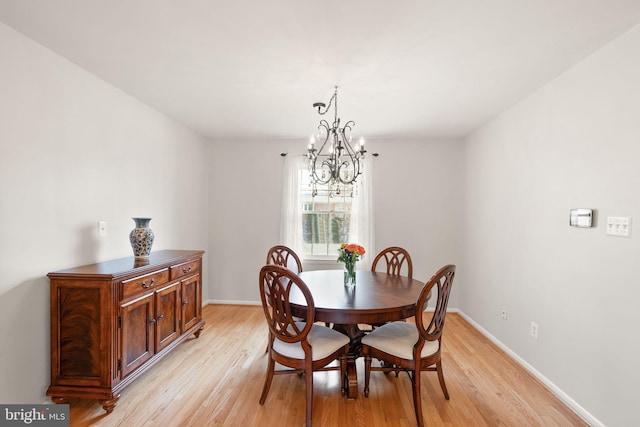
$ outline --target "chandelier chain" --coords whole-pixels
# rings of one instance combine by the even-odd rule
[[[334,93],[331,98],[328,105],[326,105],[326,107],[324,103],[315,103],[314,106],[317,106],[319,115],[324,115],[330,110],[331,106],[335,99],[335,116],[337,119],[337,86],[335,86],[335,90]],[[321,110],[322,107],[325,107],[324,113]]]

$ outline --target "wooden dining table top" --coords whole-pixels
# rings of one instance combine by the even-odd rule
[[[339,324],[380,323],[408,318],[415,315],[415,303],[424,285],[421,281],[402,276],[395,276],[382,272],[375,272],[362,270],[356,271],[356,286],[352,288],[344,287],[344,270],[318,270],[301,272],[300,276],[310,290],[313,297],[315,308],[315,321]],[[305,301],[300,292],[291,292],[290,301],[294,306],[294,316],[296,310],[295,305],[299,306],[300,315],[304,315]]]

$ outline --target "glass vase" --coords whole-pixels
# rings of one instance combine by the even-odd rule
[[[356,277],[355,262],[351,262],[351,263],[346,262],[345,264],[344,262],[344,286],[351,288],[356,286]]]

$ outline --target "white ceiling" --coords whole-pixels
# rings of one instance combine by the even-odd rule
[[[339,86],[339,117],[356,122],[355,131],[369,138],[434,138],[463,136],[640,22],[640,0],[322,0],[127,0],[0,0],[0,21],[210,139],[298,138],[305,140],[316,128],[319,117],[311,105],[317,101],[328,102],[335,84]]]

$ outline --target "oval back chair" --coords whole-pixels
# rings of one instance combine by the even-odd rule
[[[362,353],[365,358],[365,381],[364,394],[368,398],[370,374],[372,370],[379,370],[386,371],[398,369],[406,370],[410,375],[412,382],[414,408],[418,426],[422,427],[424,423],[422,414],[420,390],[420,376],[422,371],[436,371],[445,399],[449,399],[441,364],[441,344],[447,306],[456,268],[454,265],[446,265],[438,270],[424,286],[416,302],[415,324],[407,322],[391,322],[375,329],[361,339]],[[428,322],[425,322],[427,304],[435,287],[437,298],[434,310]],[[385,362],[385,367],[371,368],[373,357]],[[386,367],[388,363],[392,368]]]
[[[379,263],[382,267],[382,263],[386,269],[387,274],[398,276],[403,275],[412,279],[413,270],[411,257],[407,251],[400,247],[388,247],[380,252],[374,259],[371,267],[371,271],[376,271]]]
[[[269,249],[266,260],[266,264],[273,264],[285,267],[297,273],[302,272],[302,264],[298,255],[290,248],[283,245],[276,245]]]
[[[304,373],[306,390],[306,425],[310,427],[312,416],[313,382],[313,371],[340,370],[341,393],[344,394],[344,378],[346,371],[346,354],[349,348],[350,338],[339,332],[321,325],[314,324],[315,307],[312,295],[303,280],[296,274],[287,268],[271,264],[263,267],[259,274],[259,289],[264,313],[269,329],[268,364],[266,376],[260,401],[261,405],[265,403],[275,373]],[[306,312],[305,321],[298,320],[293,316],[289,298],[294,293],[301,295],[306,302]],[[340,359],[339,367],[326,367],[335,359]],[[292,369],[275,371],[275,363]]]

